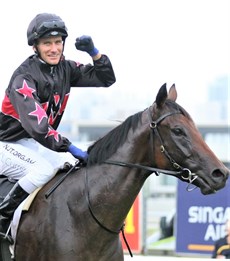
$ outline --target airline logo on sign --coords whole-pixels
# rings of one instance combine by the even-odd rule
[[[194,253],[211,254],[214,248],[215,241],[221,237],[225,236],[225,223],[230,217],[230,187],[228,186],[214,194],[208,195],[202,195],[199,189],[189,192],[186,191],[186,184],[178,180],[177,203],[176,226],[176,252],[185,253]]]

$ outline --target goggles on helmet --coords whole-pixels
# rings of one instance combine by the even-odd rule
[[[65,23],[62,21],[50,21],[48,22],[44,22],[38,27],[37,32],[34,33],[37,34],[36,40],[37,39],[52,31],[56,31],[61,33],[63,36],[67,36],[68,35],[66,30]]]

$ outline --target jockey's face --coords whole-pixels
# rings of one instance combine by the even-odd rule
[[[52,37],[43,38],[39,39],[37,44],[36,46],[37,52],[38,52],[41,59],[45,62],[51,65],[57,65],[59,62],[62,56],[63,50],[63,41],[61,36],[50,36]]]

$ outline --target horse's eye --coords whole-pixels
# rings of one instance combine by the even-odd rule
[[[178,136],[184,135],[184,134],[183,130],[177,127],[177,128],[172,129],[173,133]]]

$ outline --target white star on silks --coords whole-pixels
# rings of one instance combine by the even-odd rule
[[[24,80],[21,88],[17,89],[16,90],[16,91],[24,96],[24,99],[28,98],[26,97],[28,96],[29,98],[33,98],[33,97],[32,93],[36,91],[34,89],[29,87],[26,81]]]
[[[54,136],[55,139],[58,143],[59,141],[59,134],[56,130],[49,128],[49,130],[46,136],[46,138],[50,136]]]
[[[45,110],[36,103],[35,102],[36,109],[37,110],[35,110],[28,114],[28,115],[32,116],[36,116],[38,121],[38,125],[40,124],[43,118],[48,118],[46,113]]]

